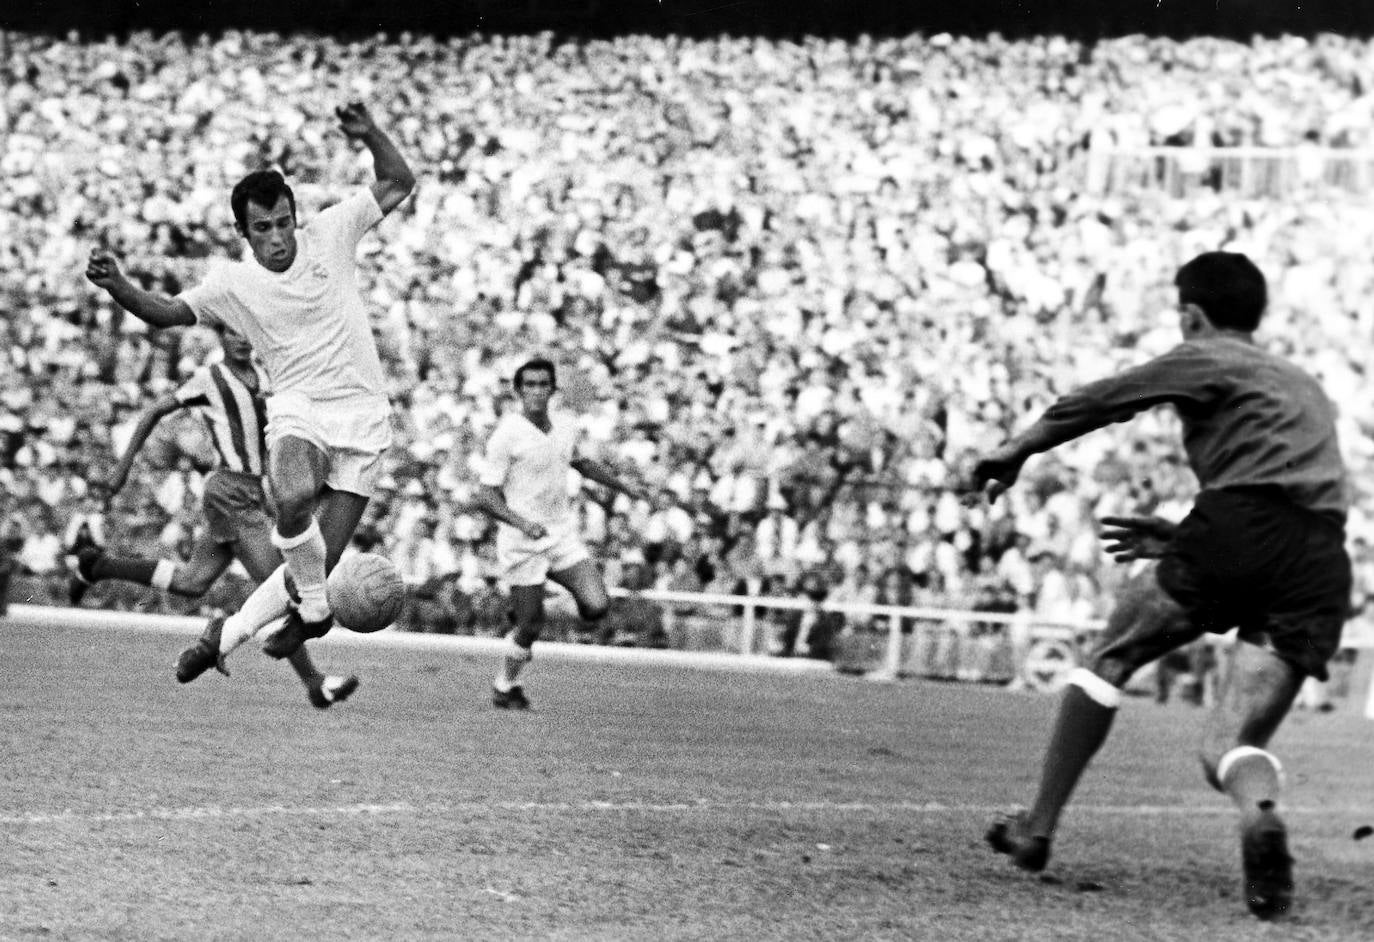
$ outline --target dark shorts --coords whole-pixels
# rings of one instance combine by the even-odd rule
[[[1195,628],[1220,634],[1237,627],[1240,639],[1265,646],[1307,674],[1325,680],[1327,663],[1338,648],[1342,628],[1349,615],[1352,577],[1342,524],[1289,502],[1268,488],[1202,491],[1157,568],[1159,586],[1186,610]]]
[[[274,525],[260,478],[250,474],[221,469],[211,474],[207,480],[202,498],[202,507],[210,535],[217,543],[230,543],[260,539],[269,539]]]

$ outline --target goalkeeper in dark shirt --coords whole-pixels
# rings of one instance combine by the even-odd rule
[[[1071,673],[1046,755],[1036,798],[1029,810],[994,822],[988,842],[1027,871],[1045,867],[1057,821],[1084,769],[1107,737],[1126,682],[1139,668],[1209,632],[1239,631],[1233,666],[1207,728],[1201,757],[1208,780],[1238,806],[1247,905],[1260,918],[1271,919],[1289,910],[1294,891],[1285,825],[1278,813],[1281,763],[1266,749],[1307,676],[1325,679],[1327,662],[1337,650],[1349,603],[1352,570],[1343,545],[1348,485],[1335,430],[1335,410],[1315,380],[1300,369],[1256,346],[1252,336],[1268,303],[1265,278],[1245,255],[1210,251],[1186,263],[1176,274],[1183,343],[1141,366],[1081,388],[1057,401],[1036,423],[976,463],[971,484],[994,498],[1012,485],[1029,457],[1155,406],[1172,405],[1181,418],[1185,451],[1201,488],[1191,512],[1177,525],[1155,518],[1103,518],[1107,549],[1121,561],[1156,560],[1127,585],[1085,665]]]

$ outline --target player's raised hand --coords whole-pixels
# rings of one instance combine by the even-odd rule
[[[124,276],[114,255],[106,249],[97,247],[91,250],[85,274],[88,280],[103,290],[110,290],[123,280]]]
[[[1107,516],[1100,519],[1103,528],[1100,535],[1106,544],[1104,549],[1119,562],[1130,562],[1140,559],[1161,558],[1177,529],[1177,524],[1158,517],[1125,517]]]
[[[375,129],[376,125],[365,105],[357,101],[353,101],[335,109],[335,114],[339,121],[340,130],[348,137],[355,140],[362,138]]]
[[[970,496],[986,493],[989,503],[993,502],[1016,482],[1026,457],[1017,446],[1009,442],[1001,445],[989,454],[977,461],[963,487],[965,494]]]

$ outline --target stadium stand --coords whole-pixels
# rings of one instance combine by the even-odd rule
[[[206,256],[237,251],[225,192],[235,177],[270,162],[296,181],[305,218],[362,177],[341,148],[322,146],[330,107],[348,96],[371,101],[420,169],[421,185],[384,242],[365,242],[365,281],[403,422],[386,485],[364,532],[420,588],[406,624],[418,630],[494,632],[503,624],[491,577],[489,523],[470,509],[476,449],[498,415],[515,358],[537,348],[567,367],[566,396],[609,456],[652,468],[688,507],[659,513],[587,491],[583,524],[618,586],[1033,612],[1051,621],[1098,618],[1118,574],[1097,548],[1093,518],[1117,512],[1181,513],[1193,489],[1166,416],[1147,416],[1036,462],[1025,487],[994,507],[964,507],[949,487],[970,456],[1061,390],[1171,343],[1169,274],[1188,255],[1221,245],[1247,250],[1275,280],[1265,338],[1316,373],[1342,407],[1342,435],[1361,491],[1350,527],[1364,609],[1374,577],[1369,495],[1374,407],[1362,391],[1374,328],[1371,214],[1348,174],[1295,171],[1266,192],[1205,164],[1217,154],[1259,174],[1269,151],[1321,169],[1370,147],[1374,46],[1351,37],[1213,39],[913,36],[894,38],[427,36],[351,38],[230,31],[216,36],[142,32],[99,41],[13,31],[4,35],[0,215],[0,513],[12,534],[12,599],[62,602],[68,554],[81,538],[173,553],[189,536],[205,453],[192,425],[174,428],[106,516],[90,489],[142,405],[177,382],[212,345],[194,330],[153,338],[90,291],[79,273],[96,240],[115,246],[142,277],[172,291],[194,279]],[[116,608],[174,605],[145,593],[101,588],[98,603]],[[1161,150],[1186,173],[1127,173],[1129,159],[1157,159]],[[657,643],[661,630],[607,629],[628,643]],[[202,604],[229,606],[240,587],[226,585]],[[780,646],[800,629],[779,616]],[[855,615],[850,629],[882,626]]]

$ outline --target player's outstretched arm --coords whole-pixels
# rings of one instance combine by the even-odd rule
[[[336,109],[341,131],[350,139],[361,142],[371,152],[376,180],[372,185],[373,195],[383,214],[390,214],[413,190],[416,180],[406,161],[387,134],[378,127],[365,106],[359,102],[351,102]]]
[[[132,282],[123,272],[113,254],[103,248],[96,248],[91,251],[86,270],[87,279],[110,295],[112,299],[128,312],[151,326],[159,329],[178,326],[188,326],[197,322],[189,305],[177,298],[145,290]]]
[[[475,507],[496,519],[515,527],[531,539],[541,539],[547,535],[547,529],[539,524],[528,520],[510,508],[500,488],[487,485],[479,485],[474,501]]]
[[[586,478],[625,494],[634,499],[646,501],[656,508],[664,501],[669,492],[643,483],[632,483],[625,480],[620,474],[605,463],[587,457],[580,457],[571,462],[571,467]]]
[[[107,484],[108,496],[112,497],[122,489],[126,482],[136,456],[146,442],[155,426],[166,416],[182,408],[182,404],[173,395],[164,395],[158,399],[141,416],[133,431],[128,445],[118,462]]]

